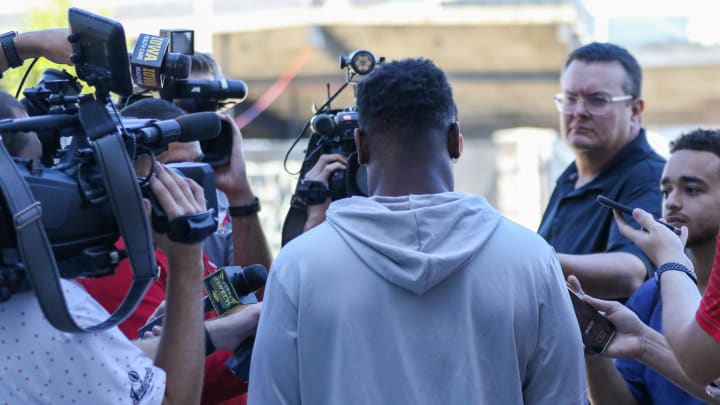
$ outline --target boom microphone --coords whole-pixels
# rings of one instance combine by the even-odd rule
[[[214,80],[205,80],[188,79],[184,80],[176,80],[168,81],[161,92],[161,96],[167,99],[190,98],[201,99],[207,101],[218,101],[228,99],[238,99],[238,102],[242,102],[247,96],[248,88],[245,82],[241,80],[228,80],[224,79]]]
[[[213,112],[201,112],[199,113],[187,114],[180,116],[175,119],[163,120],[129,119],[123,119],[122,123],[126,130],[136,135],[138,144],[144,144],[152,147],[166,145],[172,142],[190,142],[210,139],[220,135],[223,129],[222,119],[219,115]]]
[[[191,62],[190,58],[186,55],[168,52],[169,44],[169,37],[146,34],[140,34],[131,57],[131,67],[132,79],[137,85],[148,88],[159,89],[163,86],[164,79],[168,77],[179,79],[187,78],[190,72]]]

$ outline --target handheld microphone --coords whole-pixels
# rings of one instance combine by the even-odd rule
[[[203,299],[203,309],[205,313],[215,310],[218,316],[222,316],[242,310],[247,306],[258,302],[253,292],[264,286],[268,273],[266,267],[261,264],[254,264],[245,267],[237,266],[228,266],[221,268],[203,279],[205,289],[208,294]],[[162,325],[165,316],[161,315],[153,319],[138,330],[139,337],[143,338],[145,333],[157,325]]]
[[[240,311],[248,305],[253,304],[258,302],[253,292],[265,285],[268,273],[266,268],[261,264],[254,264],[243,268],[236,266],[230,266],[224,267],[202,279],[207,293],[207,299],[212,309],[220,316]]]
[[[164,78],[169,77],[181,79],[187,78],[190,72],[191,62],[190,58],[186,55],[168,52],[169,46],[169,37],[146,34],[140,34],[131,57],[131,73],[133,81],[140,86],[153,89],[159,89],[163,86]]]

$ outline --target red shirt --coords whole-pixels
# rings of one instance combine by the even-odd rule
[[[247,390],[247,385],[229,371],[225,366],[225,362],[233,353],[228,351],[217,351],[205,358],[205,367],[202,404],[215,404],[226,399],[225,404],[245,404],[245,398],[244,394]],[[128,259],[123,259],[119,264],[112,275],[95,278],[84,278],[78,280],[92,297],[96,300],[110,313],[114,312],[122,302],[129,290],[133,277],[132,270]],[[133,313],[119,325],[120,329],[129,339],[133,340],[139,338],[137,330],[145,324],[148,318],[165,298],[168,275],[168,267],[166,255],[156,249],[155,254],[160,270],[158,279],[153,282]],[[203,254],[204,276],[216,271],[217,267],[209,260],[207,256]],[[115,245],[120,249],[124,249],[124,243],[120,239]],[[205,319],[215,317],[214,312],[207,314]]]
[[[716,244],[716,253],[711,274],[699,307],[696,313],[696,320],[703,330],[710,335],[720,344],[720,232]]]

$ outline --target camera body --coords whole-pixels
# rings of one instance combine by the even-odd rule
[[[355,82],[355,77],[369,74],[377,65],[384,62],[384,57],[377,58],[368,50],[356,50],[348,55],[340,57],[340,68],[346,70],[346,81],[334,94],[330,94],[322,106],[316,109],[314,114],[297,137],[286,156],[309,129],[310,135],[295,191],[291,200],[291,206],[283,224],[282,239],[283,246],[303,231],[307,215],[307,205],[312,201],[325,199],[314,186],[324,186],[317,181],[306,181],[307,174],[323,154],[343,154],[347,159],[346,169],[333,172],[329,177],[327,194],[333,201],[355,195],[368,196],[367,173],[365,167],[359,164],[354,132],[359,127],[357,107],[349,107],[338,109],[331,108],[330,104],[347,86]]]
[[[358,114],[354,107],[340,110],[334,110],[324,113],[319,113],[313,116],[310,121],[311,136],[307,148],[308,153],[301,169],[301,179],[313,167],[322,154],[343,154],[349,161],[346,169],[333,172],[328,181],[328,189],[331,199],[335,200],[355,195],[367,196],[367,177],[365,168],[358,163],[357,156],[357,151],[354,138],[354,132],[358,125]]]

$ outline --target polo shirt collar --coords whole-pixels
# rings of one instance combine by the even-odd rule
[[[608,164],[606,168],[597,177],[587,184],[577,189],[578,192],[598,189],[603,190],[609,187],[617,178],[616,173],[621,172],[634,165],[639,161],[646,159],[653,151],[647,140],[646,136],[645,129],[641,128],[637,136],[629,143],[623,147],[620,151]],[[578,173],[576,163],[574,160],[558,179],[558,186],[561,182],[567,188],[569,184],[573,190],[574,184],[577,179]]]

